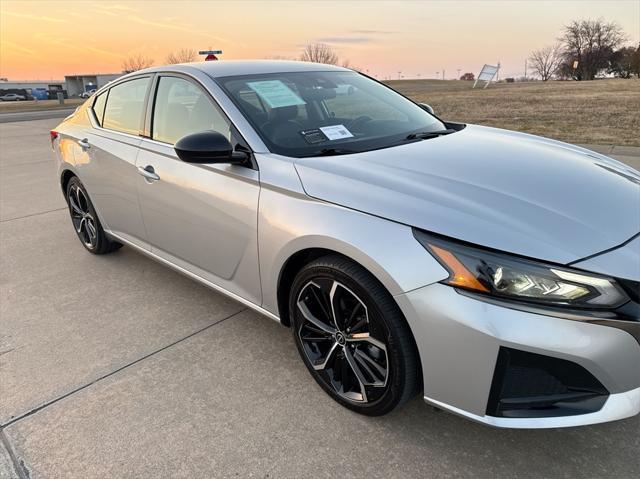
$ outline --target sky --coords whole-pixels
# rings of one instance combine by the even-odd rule
[[[379,78],[442,78],[453,78],[467,71],[477,73],[484,63],[501,63],[501,77],[524,75],[524,63],[530,52],[555,42],[565,24],[573,20],[601,18],[618,23],[625,31],[631,45],[640,42],[640,0],[536,0],[487,1],[483,0],[397,1],[356,0],[352,1],[186,1],[122,0],[28,1],[0,0],[0,76],[12,80],[63,79],[64,75],[120,72],[127,56],[142,54],[154,60],[156,65],[163,64],[168,53],[183,48],[198,50],[210,48],[223,50],[222,59],[258,59],[278,57],[297,58],[305,44],[316,42],[327,43],[352,65]]]

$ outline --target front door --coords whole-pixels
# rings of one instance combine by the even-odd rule
[[[235,145],[238,141],[230,123],[201,87],[189,80],[176,76],[161,76],[158,80],[151,131],[152,139],[142,140],[136,164],[140,171],[138,177],[138,189],[142,214],[152,252],[165,259],[256,304],[261,303],[257,241],[257,213],[260,185],[257,171],[248,167],[226,164],[213,165],[185,163],[178,158],[172,145],[184,135],[212,129],[224,133]]]

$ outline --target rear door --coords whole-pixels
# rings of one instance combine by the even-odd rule
[[[246,145],[214,100],[199,83],[189,77],[167,74],[157,76],[150,126],[150,138],[142,140],[136,166],[155,175],[156,179],[138,175],[137,183],[143,217],[152,251],[159,256],[227,290],[257,304],[261,303],[261,296],[257,254],[257,212],[260,187],[257,168],[226,164],[188,164],[178,158],[172,145],[184,135],[212,129],[224,134],[234,144]]]
[[[82,179],[97,210],[104,227],[124,239],[144,248],[149,249],[138,200],[136,183],[139,177],[135,163],[141,141],[140,135],[144,124],[145,104],[151,83],[152,76],[142,76],[119,83],[97,96],[92,106],[94,128],[86,133],[86,147],[81,148],[80,155],[76,154],[76,161]]]

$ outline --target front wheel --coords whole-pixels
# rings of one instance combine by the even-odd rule
[[[84,247],[90,252],[94,254],[104,254],[112,252],[120,248],[121,244],[110,239],[105,233],[101,225],[95,210],[83,185],[77,177],[72,177],[67,186],[66,197],[72,222],[77,235]]]
[[[327,256],[311,262],[299,272],[292,285],[289,305],[295,341],[303,361],[318,384],[337,402],[354,411],[371,416],[384,415],[414,397],[419,385],[419,362],[417,350],[410,330],[399,308],[389,293],[372,275],[358,264],[339,256]]]

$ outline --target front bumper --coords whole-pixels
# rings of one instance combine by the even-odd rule
[[[498,427],[519,428],[537,428],[566,427],[599,423],[630,417],[640,413],[640,345],[632,335],[620,329],[507,308],[460,294],[452,287],[436,283],[395,297],[414,334],[422,362],[425,401],[473,420]],[[536,417],[498,417],[491,414],[490,399],[494,377],[497,373],[500,352],[504,348],[567,361],[584,370],[606,389],[606,396],[596,410],[571,415],[536,413]]]

